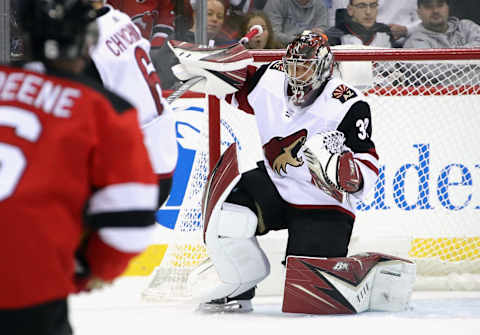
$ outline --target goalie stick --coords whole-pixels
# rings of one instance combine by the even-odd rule
[[[201,76],[196,76],[198,77],[193,77],[188,80],[185,82],[176,90],[166,98],[166,101],[170,104],[171,104],[179,98],[187,91],[193,86],[205,79],[205,78]],[[159,117],[162,117],[159,115],[154,118],[142,126],[142,130],[143,129],[147,128],[156,122]]]
[[[166,99],[169,104],[173,103],[173,102],[179,98],[187,91],[193,86],[198,83],[205,79],[205,77],[199,76],[195,77],[193,77],[188,80],[185,82],[177,89],[169,95]]]

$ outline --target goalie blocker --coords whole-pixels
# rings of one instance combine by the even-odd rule
[[[416,266],[413,262],[403,259],[379,253],[365,253],[343,258],[315,258],[292,256],[288,256],[282,311],[293,313],[316,314],[353,314],[368,311],[388,311],[392,312],[404,310],[408,305],[415,280]]]

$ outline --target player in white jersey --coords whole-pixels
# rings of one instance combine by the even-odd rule
[[[99,41],[96,47],[90,51],[90,56],[93,62],[90,72],[95,76],[99,77],[104,86],[123,97],[134,105],[138,109],[139,121],[143,129],[145,143],[148,149],[154,170],[160,180],[162,199],[162,204],[166,199],[170,191],[173,174],[176,166],[178,154],[176,141],[175,124],[173,113],[168,103],[162,96],[161,83],[149,55],[150,49],[150,42],[143,38],[139,29],[126,14],[107,5],[103,5],[105,1],[91,0],[92,5],[97,9],[97,22],[99,29]]]
[[[361,198],[374,186],[378,173],[378,157],[371,139],[372,125],[369,106],[362,94],[341,80],[332,78],[333,57],[324,37],[311,33],[299,37],[288,45],[285,59],[264,65],[257,69],[245,86],[231,98],[226,98],[240,109],[255,114],[265,159],[257,169],[245,173],[225,202],[246,207],[258,216],[262,216],[263,225],[256,228],[257,235],[266,233],[270,230],[288,229],[287,255],[326,257],[345,257],[355,217],[355,198]],[[340,192],[334,187],[324,187],[313,174],[307,163],[309,159],[301,149],[314,135],[338,130],[344,134],[347,152],[353,152],[353,171],[349,192]]]
[[[226,100],[245,112],[255,114],[264,156],[257,168],[244,172],[234,144],[226,150],[209,177],[203,201],[204,235],[208,255],[211,261],[200,266],[188,279],[194,294],[201,302],[200,308],[207,311],[250,311],[256,285],[269,274],[269,261],[256,240],[256,236],[265,234],[272,230],[288,229],[288,238],[286,250],[287,266],[283,310],[289,312],[328,314],[333,313],[353,313],[369,310],[402,310],[408,301],[413,283],[415,265],[411,262],[376,253],[346,257],[356,213],[356,204],[374,188],[378,175],[378,158],[373,141],[370,106],[363,94],[344,81],[333,77],[333,55],[327,43],[327,37],[307,31],[290,43],[283,59],[259,67],[247,66],[247,78],[243,86],[233,95],[227,96]],[[179,51],[178,56],[184,71],[188,72],[191,63],[183,62]],[[240,58],[244,53],[240,52],[227,58]],[[204,71],[207,82],[212,72]],[[192,60],[192,50],[186,53]],[[220,58],[211,56],[216,62]]]

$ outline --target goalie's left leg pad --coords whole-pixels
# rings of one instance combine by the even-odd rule
[[[405,308],[410,298],[415,278],[415,264],[407,260],[377,253],[367,253],[344,258],[318,258],[291,256],[287,257],[287,265],[282,312],[316,314],[352,314],[370,310],[397,311]]]

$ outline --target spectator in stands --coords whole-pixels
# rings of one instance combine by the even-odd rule
[[[241,38],[240,30],[246,14],[260,6],[261,6],[261,10],[267,0],[263,0],[263,3],[255,0],[225,0],[224,3],[227,9],[225,18],[224,23],[223,32],[231,38],[229,39],[237,39]],[[190,0],[192,6],[195,7],[196,0]]]
[[[256,8],[255,6],[256,1],[254,0],[226,0],[225,3],[226,7],[231,11],[239,12],[243,14],[247,14],[251,9]],[[190,0],[191,5],[194,9],[196,5],[196,0]]]
[[[241,30],[245,17],[250,11],[263,9],[267,0],[224,0],[224,4],[226,8],[226,12],[224,21],[224,25],[221,31],[231,40],[237,40],[242,37]],[[196,7],[196,0],[189,0],[192,7]]]
[[[379,7],[377,20],[386,24],[390,27],[395,44],[402,47],[408,36],[421,24],[417,12],[416,0],[405,0],[399,1],[383,0],[379,0]]]
[[[390,28],[395,46],[402,46],[407,38],[411,33],[420,23],[417,13],[417,9],[416,0],[404,0],[400,1],[384,0],[378,0],[379,5],[378,10],[377,21],[387,24]],[[348,0],[333,0],[329,12],[329,26],[335,26],[336,13],[342,19],[345,12],[341,10],[347,7],[350,1]]]
[[[331,28],[326,32],[329,39],[330,45],[348,44],[349,45],[362,45],[384,47],[393,47],[393,39],[391,29],[385,24],[377,22],[378,4],[378,0],[350,0],[344,21],[339,23],[336,27]]]
[[[460,19],[468,19],[475,22],[475,23],[480,25],[480,14],[479,5],[478,1],[470,0],[456,0],[449,3],[450,9],[450,15],[456,17]]]
[[[217,46],[231,44],[235,43],[235,40],[231,40],[227,35],[222,32],[222,28],[226,11],[225,2],[221,0],[207,0],[207,33],[209,41],[209,46]],[[179,84],[179,80],[174,76],[170,68],[177,63],[177,59],[165,43],[161,48],[152,48],[150,54],[153,62],[161,81],[163,89],[174,89],[177,84]],[[196,7],[194,2],[193,9],[193,24],[190,30],[186,31],[182,38],[175,32],[169,36],[168,40],[181,40],[192,43],[195,43],[196,15]]]
[[[250,42],[245,46],[250,49],[277,49],[281,48],[281,44],[276,40],[274,31],[273,31],[271,23],[267,15],[263,11],[259,11],[255,10],[247,14],[241,28],[241,36],[246,35],[250,30],[252,26],[256,25],[260,25],[263,29],[263,33],[257,36],[250,40]]]
[[[267,2],[267,0],[252,0],[253,4],[252,8],[258,10],[263,10]]]
[[[224,22],[228,3],[223,0],[207,0],[207,28],[208,46],[214,46],[230,44],[236,42],[223,32],[222,29]],[[182,40],[189,42],[195,42],[196,18],[196,5],[194,1],[193,10],[193,24],[191,28],[186,32],[184,37]],[[175,34],[169,39],[178,39]]]
[[[480,47],[480,26],[469,20],[461,20],[455,17],[449,16],[449,5],[447,0],[418,0],[418,14],[422,22],[421,26],[417,29],[412,34],[407,40],[405,44],[405,48],[453,48],[476,47]]]
[[[324,5],[322,0],[268,0],[263,10],[268,14],[272,24],[273,30],[281,44],[285,45],[292,40],[299,34],[306,30],[310,30],[319,34],[324,33],[327,29],[327,10]]]

